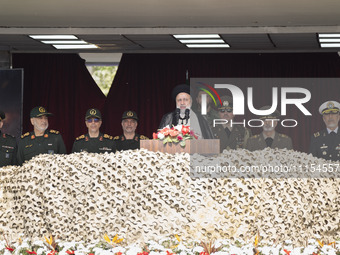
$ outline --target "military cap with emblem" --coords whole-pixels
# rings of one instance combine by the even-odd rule
[[[47,112],[47,111],[44,107],[40,106],[36,107],[35,107],[31,110],[30,114],[30,118],[32,118],[44,116],[51,116],[54,114]]]
[[[328,102],[324,102],[319,108],[319,113],[323,115],[326,114],[335,114],[339,113],[340,107],[340,103],[336,101],[326,101]]]
[[[85,120],[92,118],[95,118],[102,119],[101,113],[98,109],[94,108],[90,108],[92,109],[88,109],[85,116]]]
[[[174,87],[174,89],[172,91],[172,97],[175,101],[177,96],[180,93],[186,93],[190,95],[190,86],[189,86],[185,84],[181,84]]]
[[[4,120],[5,118],[5,113],[2,111],[0,111],[0,121]]]
[[[122,116],[122,120],[127,119],[133,119],[137,121],[138,121],[138,117],[136,113],[136,112],[129,110],[130,111],[125,111]]]
[[[233,108],[233,102],[232,97],[228,96],[223,96],[221,97],[222,105],[217,108],[220,110],[227,110],[228,112],[232,112]]]
[[[280,116],[280,112],[277,110],[276,109],[273,113],[266,115],[262,115],[261,114],[260,119],[278,119]],[[264,106],[259,109],[260,110],[267,110],[271,108],[271,106]]]

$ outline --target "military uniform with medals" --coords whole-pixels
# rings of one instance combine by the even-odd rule
[[[127,139],[123,133],[122,135],[114,137],[115,143],[116,141],[117,149],[118,151],[125,150],[131,150],[140,149],[140,140],[148,140],[148,137],[147,137],[143,135],[135,134],[133,138],[131,139]],[[126,119],[132,119],[136,121],[138,121],[138,119],[137,114],[133,111],[126,111],[123,113],[122,120],[122,121]]]
[[[340,161],[340,133],[339,126],[333,130],[327,128],[319,132],[314,133],[311,138],[310,146],[309,151],[312,155],[316,157],[334,161]],[[334,101],[330,101],[325,103],[320,106],[319,111],[322,115],[329,114],[339,114],[340,103]]]
[[[43,136],[36,136],[34,132],[28,132],[21,136],[21,139],[18,146],[17,160],[20,165],[24,162],[31,159],[35,156],[41,154],[66,154],[66,148],[61,135],[59,131],[51,130],[45,130]],[[41,107],[35,107],[30,114],[31,118],[43,116],[48,116],[52,114],[46,112],[45,108]]]
[[[99,126],[95,126],[95,131],[92,132],[99,132],[98,136],[96,137],[90,137],[89,133],[77,137],[73,145],[72,153],[77,152],[81,152],[85,151],[91,153],[102,153],[106,152],[110,153],[112,152],[116,152],[116,144],[111,135],[105,134],[100,133],[99,130],[102,120],[102,116],[99,110],[95,108],[92,108],[87,110],[85,117],[86,124],[90,132],[90,124],[93,122],[100,124]]]
[[[4,133],[3,134],[0,130],[0,167],[1,167],[9,165],[15,165],[16,161],[17,145],[15,137],[12,136]],[[4,121],[2,120],[6,118],[4,112],[0,111],[0,121]]]
[[[212,127],[212,131],[215,138],[220,140],[220,151],[222,154],[223,150],[240,149],[244,148],[248,138],[251,136],[251,131],[248,129],[240,125],[233,125],[229,130],[228,126],[224,127],[224,126],[220,124]],[[233,110],[232,98],[228,96],[222,96],[222,105],[217,109],[220,111],[227,111],[231,113]],[[220,118],[219,116],[216,118]]]

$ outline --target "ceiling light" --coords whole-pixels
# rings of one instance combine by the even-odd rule
[[[340,47],[340,43],[322,43],[321,46],[323,48],[339,48]]]
[[[209,38],[219,38],[221,37],[217,34],[181,34],[179,35],[173,35],[174,37],[178,39],[195,38],[202,38],[200,39]]]
[[[319,34],[319,37],[324,37],[322,38],[328,37],[329,38],[340,37],[340,34]]]
[[[319,38],[319,41],[322,42],[340,42],[340,38],[328,38],[322,39],[324,38]]]
[[[93,44],[77,45],[60,45],[56,44],[58,45],[52,45],[57,49],[92,49],[97,48],[99,47]]]
[[[182,43],[223,43],[225,42],[221,39],[198,39],[192,40],[188,39],[190,40],[178,40]]]
[[[187,44],[185,45],[189,48],[228,48],[231,47],[227,44]]]
[[[42,43],[47,44],[86,44],[88,43],[82,40],[71,40],[65,41],[61,40],[59,41],[41,41]]]
[[[42,40],[46,40],[51,39],[51,40],[62,39],[79,39],[76,36],[72,35],[30,35],[28,36],[34,39]]]

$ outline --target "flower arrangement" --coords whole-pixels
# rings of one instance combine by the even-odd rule
[[[314,239],[310,239],[305,247],[294,246],[291,241],[287,240],[282,243],[265,243],[259,240],[259,236],[255,237],[255,241],[251,240],[248,243],[241,240],[212,240],[205,242],[194,240],[183,240],[177,235],[159,239],[158,241],[153,240],[140,244],[128,244],[119,239],[117,234],[112,240],[105,234],[104,240],[88,243],[81,241],[77,242],[73,241],[69,242],[57,240],[52,237],[37,241],[32,242],[27,239],[25,239],[9,244],[8,240],[0,240],[0,254],[11,255],[26,255],[30,254],[39,255],[110,255],[188,255],[268,255],[273,254],[288,255],[336,255],[340,254],[340,240],[331,242],[331,243]]]
[[[185,141],[191,139],[198,139],[198,137],[194,132],[193,130],[190,130],[190,126],[180,125],[179,125],[171,127],[167,126],[162,129],[158,130],[158,132],[157,133],[153,133],[153,139],[163,140],[163,144],[170,143],[180,143],[180,147],[185,147],[186,144]]]

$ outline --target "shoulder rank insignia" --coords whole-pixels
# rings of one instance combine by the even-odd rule
[[[59,131],[53,130],[49,130],[50,133],[59,134]]]
[[[21,138],[23,138],[29,136],[29,132],[26,133],[21,136]]]
[[[113,137],[107,134],[104,134],[103,138],[104,137],[105,139],[109,139],[112,140],[113,138]]]
[[[314,137],[316,137],[320,136],[320,133],[318,132],[316,133],[314,133]]]
[[[85,138],[85,135],[82,135],[78,137],[77,136],[76,140],[80,140]]]
[[[140,140],[149,140],[149,138],[143,135],[140,135]]]
[[[284,134],[278,134],[282,137],[287,138],[288,136]]]
[[[112,139],[116,140],[119,140],[119,136],[116,136]]]

